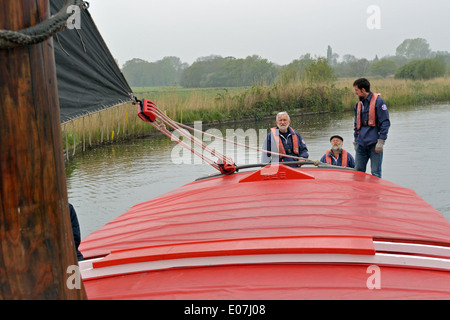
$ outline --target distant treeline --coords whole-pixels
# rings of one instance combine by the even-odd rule
[[[361,77],[366,76],[385,77],[392,76],[403,79],[429,79],[446,75],[450,73],[450,52],[433,52],[425,38],[405,39],[397,48],[395,56],[386,56],[380,59],[376,55],[373,60],[359,59],[352,55],[346,54],[338,61],[339,55],[334,52],[329,45],[326,57],[313,57],[308,53],[286,65],[280,66],[256,55],[250,56],[244,59],[239,59],[232,57],[223,57],[215,55],[199,58],[191,65],[184,63],[177,57],[167,57],[155,62],[150,62],[140,59],[132,59],[124,64],[122,71],[131,87],[172,86],[176,85],[187,88],[230,87],[237,87],[288,82],[300,80],[320,81],[334,79],[338,77]]]

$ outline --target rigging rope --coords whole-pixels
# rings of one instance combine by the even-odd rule
[[[251,149],[260,152],[264,152],[279,156],[287,157],[301,161],[306,160],[306,159],[301,157],[283,154],[272,151],[270,151],[263,149],[255,147],[250,146],[233,141],[228,140],[218,136],[215,136],[188,126],[187,125],[179,124],[180,126],[184,128],[195,132],[204,134],[205,135],[210,137],[214,137],[214,138],[222,141],[249,149]]]
[[[255,150],[259,152],[266,152],[275,155],[292,158],[299,161],[297,164],[313,164],[318,167],[318,161],[312,161],[301,157],[291,156],[279,153],[245,145],[237,142],[228,140],[179,123],[171,119],[155,105],[152,101],[145,99],[141,101],[136,98],[135,99],[139,106],[139,110],[138,115],[142,120],[150,123],[151,125],[164,134],[205,161],[216,169],[225,174],[230,174],[238,170],[232,158],[226,156],[212,148],[206,145],[199,139],[186,130],[189,130],[209,136],[222,141],[249,149]],[[218,158],[217,163],[196,150],[171,133],[166,127],[166,125],[173,129],[178,131],[181,135],[183,137],[200,147],[211,155]]]
[[[231,158],[226,156],[206,145],[199,139],[182,128],[180,123],[176,122],[168,117],[160,110],[157,107],[152,101],[145,99],[142,102],[136,99],[140,107],[139,117],[143,120],[150,123],[155,128],[181,145],[221,172],[225,174],[230,174],[236,171],[236,166]],[[182,136],[210,154],[211,155],[218,158],[217,163],[203,154],[192,148],[183,141],[171,133],[166,127],[166,125],[179,132]]]
[[[66,0],[63,6],[59,12],[50,18],[34,26],[24,29],[16,31],[8,30],[0,30],[0,49],[10,49],[15,47],[36,44],[44,41],[61,31],[65,30],[67,27],[67,20],[75,13],[68,8],[71,6],[77,6],[81,9],[87,9],[89,5],[87,2],[80,0]]]

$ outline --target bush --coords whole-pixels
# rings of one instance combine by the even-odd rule
[[[386,77],[391,74],[394,74],[397,68],[397,66],[395,62],[391,60],[383,59],[379,61],[372,64],[370,68],[372,74],[377,76]]]
[[[411,79],[416,80],[425,79],[423,80],[444,76],[446,69],[446,64],[444,60],[439,58],[435,58],[433,59],[428,59],[414,60],[410,62],[399,68],[395,74],[395,78],[400,79]]]
[[[331,82],[337,79],[336,78],[333,68],[329,66],[327,59],[320,56],[318,59],[310,64],[305,68],[305,72],[302,75],[303,80],[305,80],[310,83],[325,82]]]

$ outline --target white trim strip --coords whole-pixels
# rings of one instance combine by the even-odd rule
[[[440,257],[450,258],[450,247],[438,246],[432,245],[428,245],[409,243],[402,243],[382,241],[373,241],[374,247],[377,252],[390,252],[403,253],[416,254],[425,256]]]
[[[393,254],[378,254],[372,255],[330,254],[284,254],[250,255],[224,256],[189,258],[165,260],[126,264],[100,268],[92,268],[92,261],[86,261],[80,265],[82,278],[85,280],[102,277],[157,270],[162,270],[174,268],[184,268],[225,265],[256,264],[293,263],[345,264],[363,264],[385,266],[394,266],[408,268],[423,268],[428,269],[450,271],[450,259],[434,258],[421,256],[417,256]]]

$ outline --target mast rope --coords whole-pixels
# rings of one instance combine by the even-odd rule
[[[190,130],[222,141],[249,149],[255,150],[259,152],[266,152],[275,155],[292,158],[302,164],[313,164],[318,167],[318,161],[313,161],[300,157],[287,155],[250,146],[233,141],[228,140],[202,131],[180,123],[175,121],[170,118],[163,112],[151,101],[147,99],[139,100],[135,97],[136,103],[139,103],[139,109],[138,116],[144,121],[149,123],[158,130],[196,155],[222,173],[226,174],[230,174],[238,170],[232,158],[231,158],[204,144],[202,141],[187,131]],[[193,143],[210,154],[210,155],[218,158],[217,163],[196,150],[174,135],[167,129],[166,125],[180,133],[180,135]]]
[[[273,151],[266,150],[261,148],[255,147],[250,146],[233,141],[228,140],[224,138],[210,134],[194,128],[187,126],[188,125],[178,124],[182,127],[186,129],[191,130],[195,132],[204,134],[205,135],[210,137],[214,137],[214,138],[222,141],[249,149],[251,149],[260,152],[264,152],[280,156],[287,157],[301,161],[306,159],[302,157],[294,156],[283,154],[278,153]]]
[[[15,47],[36,44],[44,41],[61,31],[65,30],[67,27],[67,20],[73,15],[74,11],[70,10],[70,6],[75,6],[80,7],[80,10],[84,10],[89,7],[89,3],[81,0],[66,0],[63,6],[59,12],[50,18],[34,26],[17,31],[7,30],[0,30],[0,49],[10,49]]]
[[[236,171],[236,166],[233,161],[233,159],[204,144],[201,140],[191,134],[186,130],[181,127],[181,124],[171,119],[162,112],[152,101],[145,99],[141,101],[135,98],[140,107],[138,115],[141,119],[149,123],[158,130],[196,155],[216,169],[225,174],[230,174]],[[166,125],[179,132],[181,136],[185,138],[210,154],[210,155],[218,158],[217,162],[215,162],[204,154],[199,152],[174,135],[167,129]]]

